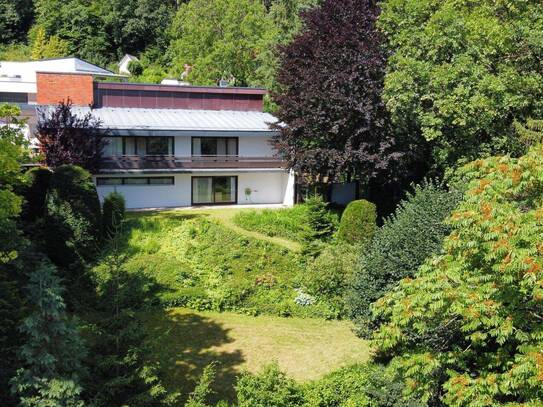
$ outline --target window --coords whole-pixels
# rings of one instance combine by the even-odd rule
[[[174,185],[174,177],[98,177],[97,180],[97,185],[100,186],[133,185]]]
[[[97,185],[101,186],[102,185],[106,186],[107,185],[122,185],[122,178],[97,178]]]
[[[173,138],[169,137],[148,137],[147,140],[147,152],[146,150],[147,155],[173,155]]]
[[[234,137],[226,138],[202,137],[192,137],[192,156],[234,156],[238,155],[238,138],[232,138]]]
[[[193,204],[214,204],[237,203],[237,177],[233,176],[218,176],[214,177],[192,177],[192,200]]]
[[[107,137],[106,139],[107,143],[105,147],[103,152],[104,156],[108,157],[117,156],[123,155],[123,149],[122,145],[123,141],[121,137]]]

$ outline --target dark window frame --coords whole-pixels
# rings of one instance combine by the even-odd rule
[[[122,139],[122,152],[123,156],[126,156],[126,138],[134,138],[134,156],[139,156],[138,147],[138,139],[145,139],[145,153],[146,153],[143,157],[151,155],[147,154],[148,150],[149,143],[149,139],[162,138],[167,139],[169,144],[171,143],[172,150],[172,154],[154,154],[151,156],[175,156],[175,137],[171,136],[120,136]]]
[[[226,156],[232,156],[234,157],[239,156],[239,137],[208,137],[196,136],[192,136],[191,139],[191,156],[194,157],[208,157],[219,156],[217,155],[201,155],[195,156],[194,151],[194,139],[205,139],[210,140],[215,139],[213,140],[223,139],[227,140],[226,144],[227,152]],[[233,138],[236,142],[236,149],[235,154],[228,154],[228,140],[229,140]]]
[[[238,176],[230,175],[223,175],[219,176],[192,176],[190,181],[191,187],[191,206],[202,206],[211,205],[215,206],[228,205],[234,205],[238,204],[239,181]],[[214,179],[217,178],[235,178],[235,192],[234,194],[235,200],[230,202],[222,202],[216,203],[215,201],[214,192],[213,195],[213,202],[203,203],[194,203],[194,184],[193,180],[201,178],[212,178],[212,191],[214,191],[215,184]]]
[[[97,177],[96,182],[97,186],[175,186],[175,176],[160,176],[158,177]],[[144,184],[129,184],[125,183],[125,179],[145,179],[148,181]],[[121,179],[121,184],[101,184],[100,181],[104,179]],[[171,183],[161,184],[155,184],[151,183],[150,179],[166,179],[171,180]]]

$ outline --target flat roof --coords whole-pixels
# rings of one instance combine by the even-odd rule
[[[158,109],[106,107],[93,109],[86,107],[72,106],[72,111],[78,115],[83,116],[90,112],[96,118],[102,122],[102,127],[108,129],[115,135],[182,135],[183,133],[198,134],[212,136],[226,132],[244,133],[248,135],[269,135],[275,133],[269,126],[278,121],[272,114],[256,111],[206,110],[178,109]],[[52,109],[52,107],[45,107],[40,108]]]

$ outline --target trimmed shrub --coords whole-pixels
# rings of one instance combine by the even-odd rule
[[[67,165],[57,168],[51,177],[49,189],[46,200],[46,212],[44,220],[44,244],[48,255],[57,265],[64,268],[69,267],[79,267],[86,261],[90,261],[99,248],[101,233],[101,210],[98,195],[90,174],[85,170],[77,166]]]
[[[278,364],[274,363],[264,368],[259,374],[255,375],[248,373],[243,373],[238,379],[236,386],[235,385],[239,407],[290,407],[303,405],[303,396],[301,388],[297,385],[295,381],[279,370]]]
[[[354,244],[366,244],[372,239],[377,227],[376,222],[377,218],[376,207],[373,203],[365,200],[357,200],[349,203],[342,215],[338,233],[338,239],[347,243]]]
[[[51,170],[45,167],[36,167],[27,171],[25,175],[28,181],[28,186],[23,190],[24,200],[21,217],[27,222],[33,222],[43,217],[45,210],[45,205],[46,197],[52,174]]]
[[[353,285],[347,300],[350,310],[350,316],[356,321],[361,336],[368,336],[381,322],[372,319],[370,307],[373,303],[393,288],[404,278],[413,276],[425,259],[440,251],[443,239],[450,233],[450,227],[443,222],[460,201],[462,194],[458,192],[450,192],[434,182],[426,182],[414,188],[414,192],[408,194],[407,198],[401,202],[393,215],[385,220],[384,225],[378,229],[372,241],[366,248],[361,257],[360,265],[353,279]]]
[[[116,192],[112,192],[105,197],[102,208],[103,213],[102,216],[102,229],[105,237],[109,238],[113,236],[124,218],[125,214],[125,200],[122,194]]]

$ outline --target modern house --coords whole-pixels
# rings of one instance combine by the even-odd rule
[[[84,74],[37,72],[37,101],[39,105],[53,105],[70,98],[74,104],[73,110],[82,116],[89,112],[99,119],[109,142],[104,154],[103,165],[94,177],[101,200],[110,192],[116,191],[124,195],[128,208],[180,207],[198,205],[251,204],[275,204],[292,205],[294,201],[294,175],[287,170],[284,162],[278,155],[272,141],[274,132],[269,125],[277,120],[272,115],[263,112],[263,98],[266,93],[264,89],[222,87],[201,87],[177,85],[157,85],[98,81],[95,73]]]

